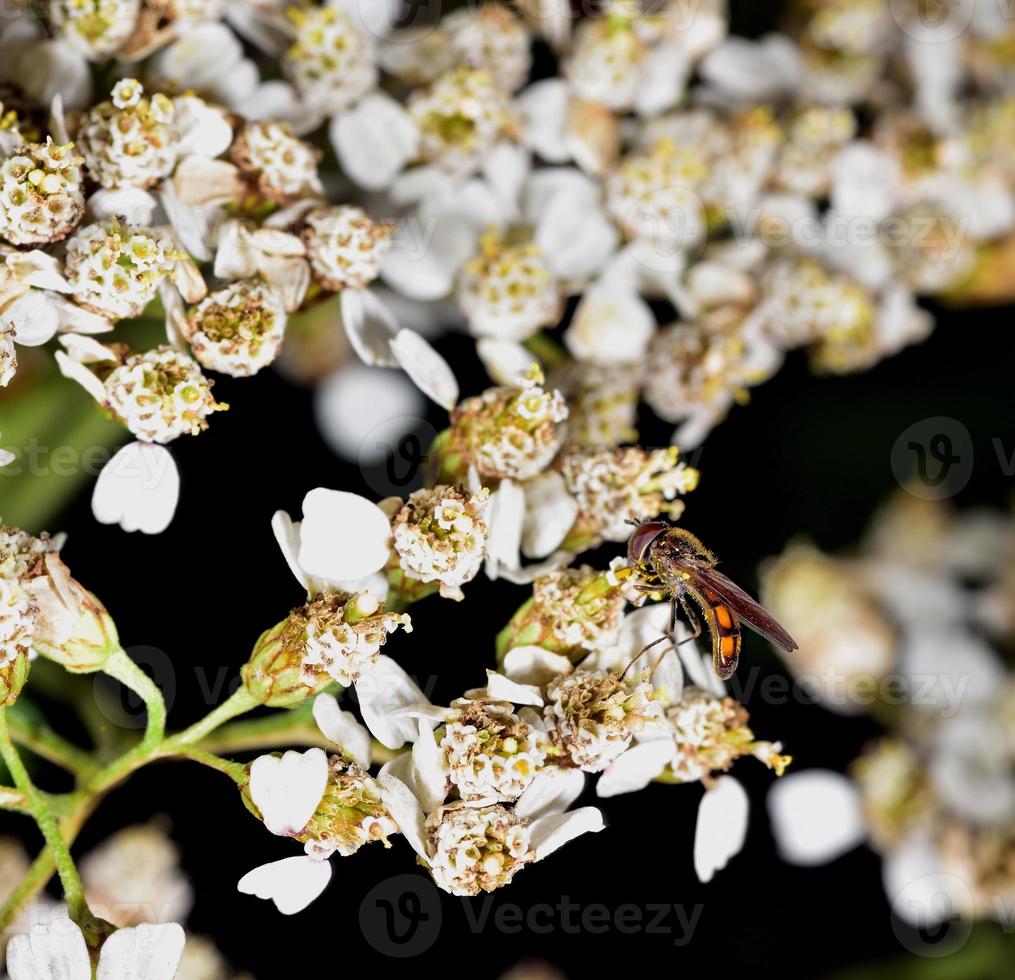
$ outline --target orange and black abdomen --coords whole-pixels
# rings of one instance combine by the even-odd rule
[[[714,669],[719,678],[725,681],[732,677],[737,668],[740,654],[742,639],[739,618],[730,606],[718,595],[708,590],[701,590],[699,602],[707,619],[712,639]]]

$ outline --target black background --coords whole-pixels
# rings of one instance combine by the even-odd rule
[[[263,980],[363,970],[460,971],[490,979],[523,958],[545,959],[572,977],[641,969],[694,978],[776,972],[790,976],[825,976],[852,965],[889,959],[905,952],[881,889],[879,858],[862,847],[824,868],[798,870],[778,861],[763,804],[771,773],[749,759],[734,769],[752,797],[751,825],[744,851],[707,886],[696,881],[691,861],[699,786],[655,787],[603,803],[608,829],[573,842],[492,896],[470,900],[437,894],[401,839],[388,852],[374,844],[350,859],[333,858],[333,883],[319,900],[294,919],[280,916],[270,904],[235,892],[236,880],[259,863],[299,853],[297,844],[271,836],[245,809],[228,779],[190,763],[163,763],[143,769],[108,797],[81,835],[74,851],[80,855],[120,827],[166,813],[197,893],[190,928],[213,937],[233,963]],[[76,576],[108,604],[126,647],[172,689],[170,724],[180,728],[209,711],[208,686],[235,674],[258,635],[300,601],[301,594],[276,547],[268,522],[277,507],[298,516],[305,491],[320,485],[376,495],[387,491],[378,473],[339,461],[320,440],[313,423],[312,396],[269,371],[251,380],[219,379],[215,393],[233,405],[198,439],[179,439],[172,448],[183,478],[180,507],[170,530],[155,539],[96,524],[85,489],[54,526],[71,534],[65,555]],[[878,503],[899,486],[890,464],[893,443],[910,424],[931,416],[952,416],[968,428],[973,440],[972,475],[957,502],[1007,505],[1012,483],[996,455],[995,438],[1012,450],[1012,311],[938,312],[940,324],[931,339],[861,375],[815,378],[799,353],[710,436],[695,462],[703,476],[682,521],[721,556],[726,573],[755,591],[757,564],[799,535],[833,551],[855,542]],[[395,635],[386,648],[442,702],[482,681],[484,667],[493,663],[493,636],[524,598],[524,588],[476,579],[460,605],[433,597],[412,609],[415,632]],[[800,702],[766,703],[755,690],[745,696],[758,737],[782,739],[798,767],[844,768],[879,728],[866,718],[841,718]],[[643,923],[640,931],[574,929],[560,912],[549,934],[495,928],[497,910],[563,901],[587,910],[597,905]],[[386,935],[383,902],[399,902],[406,886],[422,895],[426,913],[408,946]],[[455,368],[465,396],[487,383],[468,338],[453,335],[438,343]],[[752,677],[787,676],[764,642],[748,634],[742,672]],[[648,928],[660,903],[701,910],[689,942],[671,913],[656,933]],[[666,445],[671,427],[645,416],[641,430],[646,445]],[[744,34],[764,24],[760,5],[740,4],[737,25]],[[426,424],[439,431],[447,418],[433,405]],[[4,817],[4,827],[23,833],[25,823]],[[433,942],[412,959],[395,955]],[[592,557],[605,563],[619,545]],[[483,931],[469,924],[488,911]]]

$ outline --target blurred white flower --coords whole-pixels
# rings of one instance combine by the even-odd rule
[[[55,920],[47,925],[36,925],[29,933],[12,937],[7,948],[7,966],[11,980],[90,980],[93,974],[85,941],[80,929],[69,918]],[[116,931],[104,942],[100,951],[97,975],[102,980],[171,980],[176,974],[185,941],[183,929],[174,922],[162,925],[145,924]]]

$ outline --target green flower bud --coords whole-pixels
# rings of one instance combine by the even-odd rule
[[[248,661],[241,670],[241,678],[246,691],[261,704],[277,708],[288,708],[296,706],[326,688],[331,679],[322,667],[304,664],[307,645],[307,606],[295,610],[284,620],[261,634]]]
[[[12,706],[17,699],[27,679],[31,662],[26,652],[20,652],[0,667],[0,708],[6,708]]]
[[[35,605],[35,621],[31,644],[39,654],[57,662],[74,674],[101,670],[109,657],[121,649],[115,624],[102,603],[71,576],[67,567],[56,553],[47,553],[23,579],[23,586]]]
[[[337,754],[329,758],[330,771],[328,784],[316,811],[297,839],[324,856],[336,851],[343,856],[351,855],[365,844],[380,840],[388,848],[388,837],[396,833],[398,829],[383,803],[379,784],[369,773]]]

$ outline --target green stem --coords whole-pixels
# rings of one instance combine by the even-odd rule
[[[259,718],[225,725],[199,743],[200,748],[220,754],[234,754],[240,752],[263,750],[296,746],[334,748],[333,744],[321,732],[313,720],[311,711],[305,706]],[[374,763],[382,764],[399,754],[372,740],[371,758]]]
[[[8,723],[12,738],[18,744],[44,759],[75,775],[79,780],[87,778],[98,770],[98,766],[88,753],[63,738],[46,725],[36,723],[18,713],[18,707],[14,706],[9,714]]]
[[[18,812],[29,813],[27,798],[18,790],[10,787],[2,786],[0,789],[0,809]]]
[[[191,760],[216,770],[228,776],[238,785],[243,785],[247,779],[246,768],[243,764],[226,759],[196,747],[185,747],[177,750],[177,755]]]
[[[164,700],[158,687],[130,657],[124,650],[120,649],[110,656],[103,667],[103,672],[117,680],[139,696],[146,706],[147,720],[142,746],[151,747],[162,741],[165,734],[166,712]]]
[[[257,707],[259,703],[244,687],[240,687],[224,702],[195,724],[167,740],[166,746],[192,745],[200,741],[207,735],[228,721]]]
[[[55,819],[45,799],[34,785],[11,738],[8,726],[6,709],[0,709],[0,752],[18,788],[26,799],[29,811],[35,820],[53,857],[63,888],[70,917],[80,924],[90,917],[82,885],[75,865]]]

